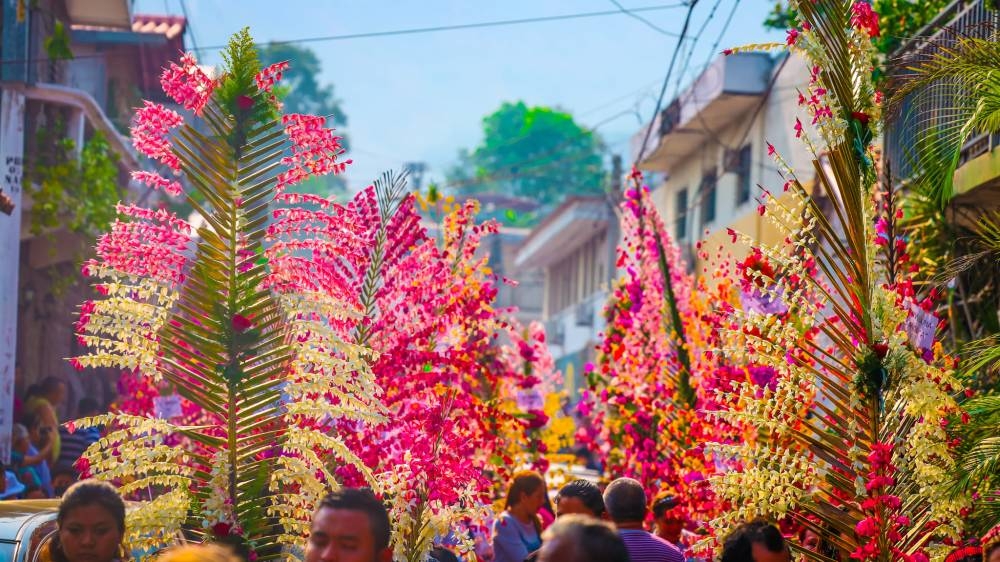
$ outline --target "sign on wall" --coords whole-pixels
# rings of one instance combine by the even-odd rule
[[[13,419],[13,407],[16,355],[18,279],[21,219],[24,122],[24,98],[22,94],[4,89],[0,95],[0,185],[14,206],[11,215],[0,215],[0,264],[4,264],[0,269],[0,460],[6,465],[10,462],[10,442]]]

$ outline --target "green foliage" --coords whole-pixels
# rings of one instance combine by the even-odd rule
[[[557,109],[541,106],[528,106],[522,101],[515,103],[505,103],[495,112],[483,119],[483,142],[472,152],[460,152],[458,166],[448,172],[448,184],[461,194],[494,193],[535,199],[544,206],[555,206],[567,195],[602,194],[605,175],[602,156],[602,143],[599,136],[576,123],[570,114]]]
[[[33,202],[30,227],[33,234],[39,234],[45,230],[65,226],[71,231],[92,234],[104,229],[115,219],[115,205],[122,196],[118,183],[117,157],[102,133],[98,132],[83,146],[78,159],[75,153],[75,141],[66,137],[61,122],[51,127],[43,127],[38,130],[28,165],[26,189]]]
[[[914,37],[945,7],[949,4],[951,0],[872,0],[872,7],[879,15],[881,35],[873,40],[880,53],[888,55],[894,51],[904,42]],[[791,2],[778,0],[764,21],[764,27],[771,29],[785,30],[798,25],[801,20],[800,15]]]
[[[43,46],[49,59],[54,60],[69,60],[74,58],[71,48],[71,42],[68,31],[62,21],[55,20],[52,34],[46,37],[43,42]]]

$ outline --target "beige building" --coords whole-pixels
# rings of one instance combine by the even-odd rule
[[[809,74],[805,61],[797,56],[782,55],[777,57],[762,53],[740,53],[717,58],[675,99],[650,124],[654,128],[639,168],[666,178],[654,186],[653,198],[668,230],[691,266],[712,270],[718,247],[725,247],[724,253],[734,251],[726,229],[732,228],[766,242],[775,241],[769,225],[757,212],[762,187],[780,195],[784,182],[768,153],[767,143],[771,144],[795,170],[810,171],[812,159],[803,143],[795,138],[794,123],[800,112],[797,101],[800,90],[808,84]],[[696,256],[695,245],[701,239],[710,258],[706,264]],[[633,157],[637,154],[646,132],[645,127],[633,137]]]
[[[593,360],[595,346],[604,327],[603,309],[611,282],[616,276],[616,248],[620,235],[614,202],[607,197],[570,197],[532,230],[521,246],[515,259],[515,271],[540,270],[544,272],[544,298],[543,315],[548,343],[558,368],[563,372],[565,387],[574,399],[585,385],[583,370],[586,363]]]

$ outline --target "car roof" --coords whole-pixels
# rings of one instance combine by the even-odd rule
[[[47,499],[45,500],[8,500],[0,501],[0,539],[15,540],[24,526],[36,517],[39,521],[54,519],[58,511],[59,499]]]

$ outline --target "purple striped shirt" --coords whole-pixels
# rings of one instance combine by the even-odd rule
[[[679,549],[663,539],[643,530],[633,529],[620,529],[619,534],[626,546],[631,562],[684,562],[684,555]]]

